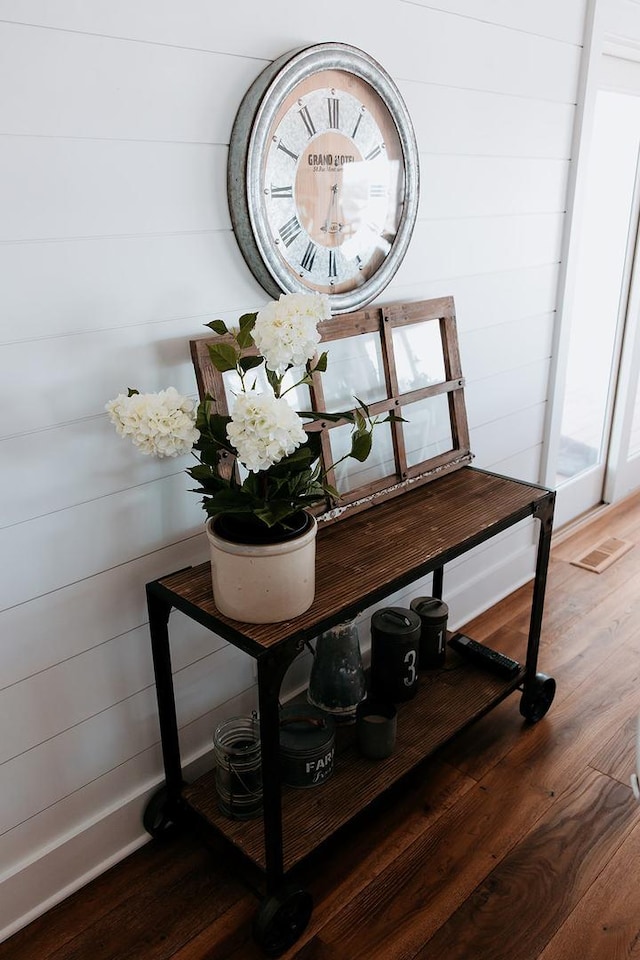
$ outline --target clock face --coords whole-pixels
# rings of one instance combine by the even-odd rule
[[[278,110],[272,124],[260,172],[265,217],[273,244],[285,268],[308,288],[335,295],[361,286],[375,274],[389,253],[400,224],[405,187],[401,145],[393,120],[379,97],[362,79],[337,71],[322,71],[301,85]]]
[[[417,148],[407,110],[392,80],[372,58],[353,47],[331,42],[306,49],[277,60],[253,85],[239,109],[231,139],[229,161],[229,202],[236,236],[249,267],[268,292],[313,290],[330,296],[334,313],[361,307],[374,298],[395,273],[405,253],[415,221],[418,198]]]

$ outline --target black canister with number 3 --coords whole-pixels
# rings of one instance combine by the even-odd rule
[[[378,699],[393,703],[409,700],[416,694],[418,683],[418,658],[421,630],[421,619],[413,610],[397,607],[387,607],[374,612],[371,621],[371,666],[370,695]]]

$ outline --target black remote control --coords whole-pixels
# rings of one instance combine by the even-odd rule
[[[521,664],[517,661],[474,640],[458,632],[450,638],[448,642],[450,646],[464,658],[479,666],[484,667],[502,678],[510,679],[516,676],[521,670]]]

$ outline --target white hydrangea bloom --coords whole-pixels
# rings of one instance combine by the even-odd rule
[[[178,456],[189,452],[200,435],[195,426],[195,413],[193,401],[179,394],[173,386],[156,393],[127,395],[122,394],[107,403],[105,408],[119,435],[130,438],[143,454],[161,458]]]
[[[288,293],[281,295],[278,301],[272,301],[258,312],[253,331],[253,339],[260,353],[264,357],[267,368],[282,376],[289,366],[301,366],[314,356],[320,337],[317,327],[319,321],[330,318],[331,314],[329,297],[325,295]]]
[[[302,420],[283,398],[277,398],[273,395],[252,390],[237,394],[231,416],[231,421],[227,426],[227,436],[236,450],[240,461],[248,470],[255,473],[267,469],[278,462],[285,456],[290,454],[307,439]]]

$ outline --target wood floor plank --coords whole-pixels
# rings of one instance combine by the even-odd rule
[[[580,625],[587,626],[591,617],[605,624],[604,618],[600,616],[600,606],[616,593],[618,597],[632,598],[638,580],[639,568],[634,557],[634,564],[623,570],[617,563],[599,576],[577,568],[572,568],[578,574],[564,580],[558,575],[566,564],[552,563],[549,579],[548,597],[553,593],[555,601],[552,605],[546,602],[542,626],[541,642],[542,646],[555,644],[559,640],[576,630]],[[528,617],[521,615],[514,618],[511,624],[514,629],[521,629],[524,633],[528,628]]]
[[[209,923],[195,936],[171,954],[171,960],[229,960],[236,955],[250,960],[254,957],[258,960],[263,960],[263,955],[252,938],[252,926],[259,901],[247,893],[243,898],[221,913],[214,923]]]
[[[549,790],[562,791],[588,765],[599,745],[607,741],[636,709],[640,699],[640,655],[634,654],[633,659],[613,658],[606,673],[598,668],[590,673],[580,685],[567,696],[560,694],[545,720],[526,731],[500,764],[512,774],[514,785],[523,780],[531,780]]]
[[[640,826],[636,826],[619,847],[607,865],[539,955],[539,960],[567,960],[571,957],[578,957],[582,960],[627,960],[640,957],[640,885],[637,881],[638,865],[640,861]]]
[[[211,854],[201,846],[199,850],[190,849],[188,859],[175,858],[150,884],[148,873],[137,887],[129,888],[127,898],[59,949],[49,954],[49,960],[134,960],[168,960],[205,927],[215,923],[235,903],[246,896],[246,891],[233,875],[225,876],[213,871]],[[197,911],[184,911],[185,902],[197,905]]]
[[[626,721],[605,743],[601,745],[591,762],[591,766],[601,772],[626,784],[630,783],[630,776],[636,767],[636,741],[637,715],[628,716]],[[637,708],[640,712],[640,702]]]
[[[501,862],[459,910],[415,956],[415,960],[510,960],[531,960],[537,958],[563,921],[598,878],[611,856],[611,849],[617,849],[640,821],[640,809],[629,803],[629,793],[619,783],[588,770]],[[611,960],[611,954],[600,953],[599,958]]]
[[[203,855],[198,845],[189,836],[179,840],[148,844],[77,892],[17,933],[8,941],[0,944],[0,960],[32,960],[47,960],[54,952],[64,951],[69,942],[105,921],[107,915],[124,907],[127,901],[144,898],[145,887],[154,896],[155,884],[148,883],[150,876],[178,877],[190,866],[194,859],[199,860]]]

